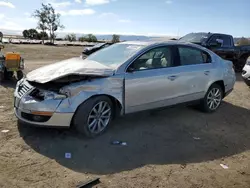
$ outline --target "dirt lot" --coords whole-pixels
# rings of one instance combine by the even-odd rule
[[[96,177],[100,177],[102,182],[96,186],[101,188],[112,187],[153,187],[204,188],[208,187],[215,188],[229,188],[233,187],[242,188],[250,188],[250,89],[243,83],[238,75],[237,81],[234,92],[226,98],[218,112],[211,114],[205,114],[188,107],[177,107],[153,112],[145,112],[127,116],[116,120],[108,132],[102,136],[92,140],[86,139],[72,130],[60,130],[30,127],[18,124],[13,114],[13,82],[8,82],[0,86],[0,130],[9,129],[8,133],[0,133],[0,187],[9,188],[21,187],[22,188],[75,187],[79,182],[89,180]],[[78,47],[52,47],[40,46],[12,45],[5,48],[9,51],[17,50],[21,52],[27,61],[26,65],[30,70],[40,66],[44,63],[50,63],[58,59],[63,59],[79,55],[82,49]],[[109,143],[115,140],[127,141],[128,146],[114,146]],[[65,152],[69,152],[73,155],[71,159],[64,159]],[[226,164],[230,169],[223,169],[220,164]]]

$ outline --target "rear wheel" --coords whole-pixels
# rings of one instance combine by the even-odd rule
[[[114,115],[114,111],[112,102],[108,97],[104,96],[100,96],[92,98],[91,98],[79,106],[74,117],[74,125],[78,131],[82,133],[86,136],[92,138],[97,136],[101,134],[107,129],[111,122]]]
[[[201,102],[201,106],[200,106],[202,111],[210,113],[216,111],[219,107],[223,98],[223,92],[221,88],[218,84],[213,84],[208,90],[204,98]]]

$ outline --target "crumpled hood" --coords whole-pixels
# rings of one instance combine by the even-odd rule
[[[76,58],[72,58],[67,60],[60,61],[60,62],[45,66],[37,69],[29,73],[28,73],[26,77],[28,81],[33,81],[39,83],[45,83],[51,81],[70,75],[87,75],[106,76],[110,76],[114,73],[114,69],[111,68],[94,61],[87,60],[83,60],[80,56]]]

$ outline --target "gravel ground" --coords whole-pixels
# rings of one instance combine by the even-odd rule
[[[26,125],[19,125],[13,114],[13,89],[15,85],[15,81],[8,81],[0,86],[0,130],[9,129],[8,133],[0,133],[0,187],[9,188],[48,188],[75,187],[79,182],[89,180],[100,176],[101,183],[96,186],[101,188],[112,187],[139,187],[204,188],[208,187],[215,188],[250,188],[250,182],[250,99],[250,91],[238,74],[234,91],[226,98],[218,111],[212,114],[205,114],[188,107],[177,107],[151,112],[146,112],[129,115],[116,120],[110,130],[103,135],[95,139],[86,139],[72,129],[64,130],[30,127]],[[26,65],[30,71],[44,64],[79,55],[82,49],[78,47],[50,47],[35,45],[8,45],[5,50],[19,50],[27,60]],[[128,146],[114,146],[109,143],[115,140],[127,141]],[[71,159],[64,158],[67,152],[71,153]],[[229,169],[223,169],[220,164],[228,165]],[[47,53],[46,57],[42,56]]]

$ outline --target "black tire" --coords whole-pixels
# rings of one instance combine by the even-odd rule
[[[21,71],[17,71],[17,80],[21,80],[23,77],[23,72]]]
[[[215,112],[218,109],[221,104],[223,97],[223,91],[220,85],[216,84],[212,84],[214,85],[211,85],[206,94],[204,98],[204,100],[203,98],[200,105],[200,109],[204,112],[209,113]],[[207,102],[209,101],[208,97],[210,97],[212,90],[215,91],[213,90],[218,90],[220,94],[220,100],[218,105],[219,106],[215,105],[218,106],[214,109],[210,107],[211,103]],[[219,100],[219,99],[216,98],[216,100]]]
[[[77,110],[74,116],[73,123],[73,124],[77,131],[78,131],[83,134],[87,137],[89,138],[93,138],[98,136],[102,134],[106,131],[110,124],[114,116],[114,107],[112,102],[109,97],[103,96],[99,96],[88,99],[86,102],[85,102],[80,105]],[[95,106],[99,104],[100,102],[104,102],[108,104],[110,107],[110,117],[107,124],[103,130],[99,132],[95,133],[90,130],[89,125],[89,120],[90,114]]]

